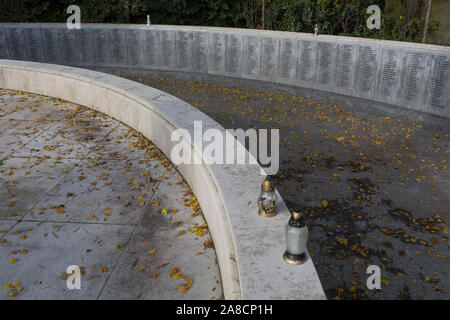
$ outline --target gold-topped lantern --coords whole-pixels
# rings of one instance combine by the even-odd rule
[[[261,186],[261,191],[258,200],[258,207],[259,209],[258,214],[263,217],[272,217],[276,215],[277,199],[278,201],[273,182],[266,178]]]

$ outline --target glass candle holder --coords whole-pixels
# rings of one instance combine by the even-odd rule
[[[283,258],[287,263],[297,265],[303,264],[307,261],[307,257],[306,250],[307,252],[308,231],[307,226],[304,219],[303,213],[296,212],[292,212],[291,217],[286,227],[286,250],[284,254],[283,253]]]
[[[277,194],[276,196],[274,184],[270,181],[266,179],[263,183],[261,187],[261,191],[258,200],[258,207],[259,209],[258,214],[263,217],[272,217],[276,215],[277,200]]]

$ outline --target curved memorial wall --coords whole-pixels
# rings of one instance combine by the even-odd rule
[[[234,84],[256,84],[269,88],[299,92],[307,97],[370,108],[376,105],[387,107],[393,105],[450,118],[450,47],[346,37],[241,29],[181,26],[145,25],[82,25],[80,30],[66,28],[66,24],[0,24],[0,59],[24,60],[74,66],[120,73],[149,74],[145,72],[174,73],[180,77],[199,80],[211,79],[218,82],[229,81]]]

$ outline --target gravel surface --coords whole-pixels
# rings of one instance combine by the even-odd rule
[[[129,78],[170,93],[193,105],[227,128],[280,128],[280,171],[273,177],[278,189],[289,207],[307,212],[310,235],[308,246],[328,298],[333,299],[449,299],[450,281],[448,224],[450,219],[449,209],[450,179],[448,166],[449,150],[449,124],[447,119],[425,116],[411,111],[407,115],[394,107],[390,114],[383,114],[376,110],[366,110],[364,104],[355,108],[339,105],[332,105],[280,93],[186,81],[156,78]],[[378,265],[381,269],[381,290],[369,290],[366,285],[368,265]]]

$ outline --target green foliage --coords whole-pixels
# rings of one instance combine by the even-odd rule
[[[146,15],[150,14],[152,23],[160,24],[196,25],[247,28],[261,28],[261,11],[262,0],[77,0],[0,0],[0,22],[65,22],[68,16],[66,10],[69,5],[76,3],[81,9],[82,19],[92,23],[146,23]],[[275,30],[312,33],[315,22],[320,26],[320,33],[417,42],[421,40],[424,23],[424,13],[420,12],[409,18],[406,1],[378,0],[265,0],[265,28]],[[374,4],[378,5],[382,11],[382,28],[378,30],[369,30],[366,25],[366,21],[369,16],[366,12],[367,7]],[[429,28],[430,35],[438,27],[439,21],[431,21]],[[422,5],[420,10],[425,10]],[[385,7],[389,9],[386,13]]]
[[[414,42],[421,42],[423,33],[423,29],[425,20],[424,16],[415,16],[408,19],[404,12],[399,12],[397,8],[395,12],[382,13],[381,26],[383,27],[379,30],[371,30],[361,25],[359,26],[352,35],[359,37],[373,38],[390,40]],[[431,21],[428,28],[428,34],[431,35],[438,27],[440,25],[440,21]],[[366,15],[366,18],[370,15]]]

